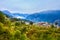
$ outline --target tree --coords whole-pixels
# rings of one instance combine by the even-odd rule
[[[20,26],[20,22],[15,22],[15,26]]]
[[[5,18],[4,14],[0,11],[0,22],[4,23],[5,19]]]
[[[33,25],[33,22],[30,22],[30,25]]]

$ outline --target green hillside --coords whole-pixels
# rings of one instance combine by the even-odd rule
[[[13,19],[13,20],[5,15],[0,11],[0,40],[60,40],[60,28],[57,28],[53,26],[55,25],[50,25],[50,27],[46,26],[47,27],[43,26],[38,26],[38,25],[31,22],[28,23],[30,24],[26,24],[24,20],[20,21],[22,20],[16,21],[18,19]]]

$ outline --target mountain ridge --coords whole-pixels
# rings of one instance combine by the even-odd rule
[[[41,11],[43,12],[33,14],[28,16],[27,19],[35,22],[41,22],[42,21],[47,22],[51,22],[52,23],[56,20],[60,20],[60,10],[51,10],[49,11]]]
[[[52,22],[52,23],[56,20],[60,20],[60,10],[50,10],[39,12],[31,14],[27,14],[17,13],[11,13],[7,10],[9,12],[3,11],[1,12],[3,12],[9,16],[13,17],[17,17],[16,18],[20,16],[21,17],[25,17],[26,20],[29,20],[35,22],[42,22],[40,21],[48,22]]]

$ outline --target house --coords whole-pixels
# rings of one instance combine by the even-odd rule
[[[47,22],[39,22],[38,25],[41,26],[50,27],[50,24]]]

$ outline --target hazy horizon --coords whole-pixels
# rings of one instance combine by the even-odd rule
[[[12,12],[25,13],[29,13],[27,14],[32,13],[43,11],[46,10],[60,10],[60,0],[0,0],[0,10],[10,10],[8,11]]]

